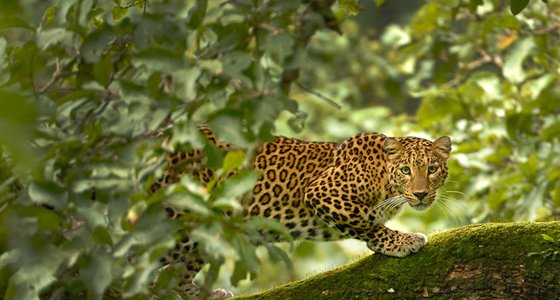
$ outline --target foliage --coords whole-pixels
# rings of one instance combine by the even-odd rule
[[[241,211],[236,198],[251,190],[258,175],[252,171],[243,171],[221,182],[208,191],[189,177],[150,196],[145,190],[162,171],[162,159],[166,153],[201,148],[211,149],[197,131],[197,125],[206,121],[223,139],[250,150],[258,139],[268,139],[278,112],[286,110],[296,114],[298,106],[287,93],[305,54],[303,46],[316,29],[324,27],[322,14],[330,11],[328,6],[313,7],[294,1],[178,1],[61,1],[3,3],[0,44],[1,89],[0,95],[2,158],[1,255],[2,285],[0,293],[7,299],[36,299],[43,293],[100,299],[109,287],[120,289],[124,298],[146,294],[159,266],[159,257],[172,247],[176,237],[187,231],[203,245],[204,257],[212,264],[203,287],[209,288],[226,257],[234,257],[236,262],[232,277],[234,283],[257,271],[259,263],[252,240],[257,239],[259,230],[285,231],[270,220],[254,220],[245,224],[239,216],[225,217],[224,210]],[[210,164],[222,175],[244,162],[245,152],[225,156],[215,150],[209,153]],[[166,296],[177,280],[172,267],[159,276],[153,292]],[[163,208],[167,204],[193,212],[177,222],[166,219]],[[273,245],[267,245],[271,260],[289,262],[285,253]],[[169,129],[167,142],[152,137],[152,132]],[[292,70],[291,78],[283,73],[287,69]]]
[[[222,263],[233,265],[229,276],[235,285],[249,274],[254,277],[263,261],[252,242],[260,229],[285,231],[274,222],[261,220],[243,223],[237,198],[250,190],[257,174],[246,170],[207,189],[189,177],[150,196],[146,190],[163,169],[163,157],[168,153],[204,147],[211,163],[223,175],[233,168],[246,167],[258,141],[269,139],[273,131],[313,139],[337,139],[362,131],[379,131],[396,134],[450,135],[454,140],[453,189],[461,190],[474,221],[532,219],[559,215],[560,200],[558,127],[560,6],[556,3],[512,1],[509,6],[500,1],[431,1],[423,5],[405,25],[392,25],[371,34],[366,25],[333,9],[334,0],[279,0],[193,1],[52,0],[48,1],[0,1],[0,254],[0,295],[7,299],[36,299],[41,295],[101,298],[110,288],[121,291],[123,297],[142,297],[150,292],[166,297],[177,280],[174,267],[158,273],[158,260],[186,230],[203,244],[204,256],[211,264],[202,285],[209,289]],[[195,127],[204,121],[223,139],[239,146],[242,150],[225,156],[205,143]],[[163,207],[169,205],[195,212],[176,222],[165,217]],[[288,262],[285,252],[275,245],[265,246],[272,261]],[[294,259],[314,253],[308,244],[298,244]],[[357,13],[356,1],[339,1],[341,7]],[[442,221],[433,214],[425,214],[424,227]],[[224,209],[238,212],[231,217],[224,215]],[[166,137],[153,137],[163,129]]]

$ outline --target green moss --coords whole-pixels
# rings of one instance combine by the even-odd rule
[[[549,287],[540,291],[549,295],[560,295],[560,261],[538,256],[528,257],[529,253],[543,251],[551,247],[551,243],[544,240],[541,235],[545,233],[556,238],[560,237],[560,222],[547,222],[541,223],[519,222],[517,223],[495,223],[466,226],[437,234],[431,237],[429,243],[419,253],[403,258],[393,258],[381,255],[372,255],[344,267],[323,273],[305,280],[290,283],[257,295],[241,298],[248,299],[345,299],[371,298],[380,299],[413,298],[423,296],[457,296],[468,295],[469,289],[494,289],[494,293],[507,291],[507,285],[517,280],[533,287],[541,285]]]

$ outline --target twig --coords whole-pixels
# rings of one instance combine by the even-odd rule
[[[47,92],[59,79],[76,73],[77,72],[66,71],[68,72],[62,71],[62,68],[60,60],[57,56],[55,63],[55,70],[52,75],[50,80],[41,88],[39,89],[39,93],[41,94]]]
[[[330,105],[339,110],[343,107],[330,98],[322,94],[310,89],[306,87],[302,84],[298,82],[296,82],[296,85],[300,88],[308,93],[313,95],[328,103]]]
[[[548,27],[539,29],[534,31],[534,34],[539,35],[543,35],[547,34],[552,33],[560,29],[560,23],[556,23]]]

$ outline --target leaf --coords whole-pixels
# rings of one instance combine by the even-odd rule
[[[260,44],[260,48],[264,51],[274,59],[276,63],[280,64],[284,63],[286,57],[290,56],[293,52],[294,44],[294,39],[291,34],[285,33],[281,33],[276,35],[267,35],[264,39],[264,41]]]
[[[138,53],[132,57],[132,64],[136,67],[141,67],[151,71],[166,73],[183,70],[184,66],[183,59],[178,55],[168,50],[155,48],[151,48],[146,50],[145,50]]]
[[[541,234],[543,239],[546,241],[554,243],[556,242],[555,239],[550,236],[546,234]]]
[[[113,71],[113,67],[112,58],[110,55],[107,55],[97,63],[94,67],[94,76],[97,81],[106,88],[107,88],[110,82]]]
[[[215,194],[216,198],[212,206],[224,209],[231,209],[240,210],[243,208],[240,204],[239,197],[246,193],[250,192],[254,187],[256,182],[260,176],[260,172],[253,170],[245,170],[227,178],[221,185],[219,185]]]
[[[529,3],[529,0],[511,0],[510,6],[510,10],[513,15],[515,15],[519,14],[522,10],[526,8]]]
[[[282,262],[287,266],[289,270],[293,270],[293,266],[292,261],[286,252],[280,248],[272,244],[265,244],[265,245],[267,249],[269,258],[274,262]]]
[[[0,30],[12,28],[23,28],[32,30],[36,30],[33,26],[29,25],[28,22],[21,18],[12,16],[3,15],[0,19]]]
[[[82,27],[86,27],[87,23],[89,20],[90,12],[92,9],[94,4],[93,1],[95,0],[82,0],[78,2],[80,4],[79,11],[78,22]]]
[[[39,293],[51,284],[57,279],[55,274],[61,263],[62,263],[69,257],[64,252],[52,245],[39,244],[32,247],[26,247],[25,252],[28,257],[18,262],[20,266],[18,270],[10,277],[5,295],[5,300],[34,299],[39,300]]]
[[[239,76],[240,72],[247,69],[251,64],[252,60],[250,55],[248,53],[240,51],[231,51],[233,52],[226,53],[222,59],[222,63],[225,74],[231,74],[234,76]]]
[[[239,234],[234,236],[234,238],[232,242],[238,253],[240,257],[240,262],[244,265],[246,270],[251,273],[255,273],[259,270],[260,262],[256,254],[256,247],[251,242],[248,237],[244,235]],[[237,283],[231,282],[235,285]]]
[[[223,230],[218,223],[213,223],[193,229],[190,234],[193,240],[197,241],[202,247],[204,256],[208,259],[209,262],[216,262],[221,260],[225,257],[238,257],[237,253],[230,243],[227,242],[224,238]]]
[[[80,52],[86,62],[90,64],[94,64],[98,62],[101,58],[105,50],[109,46],[111,42],[114,38],[114,34],[111,28],[104,27],[103,29],[93,32],[86,37],[83,43],[80,48]]]
[[[382,6],[385,2],[387,0],[375,0],[375,3],[377,7],[378,7]],[[481,1],[483,0],[479,0]]]
[[[203,69],[208,71],[216,75],[222,74],[224,70],[223,67],[222,63],[218,60],[214,59],[210,60],[197,60],[197,64]]]
[[[28,99],[18,94],[0,89],[0,132],[3,132],[0,136],[0,143],[9,153],[16,163],[21,164],[28,168],[37,163],[38,157],[32,147],[30,146],[33,135],[33,125],[37,117],[37,112],[34,106],[29,103]]]
[[[65,208],[66,204],[67,204],[68,192],[51,182],[32,182],[29,186],[28,193],[31,200],[36,203],[41,204],[46,204],[60,210]]]
[[[239,282],[247,278],[247,275],[248,271],[246,265],[241,261],[235,261],[234,268],[232,273],[230,277],[231,284],[234,286],[238,286]]]
[[[92,239],[95,243],[102,244],[113,245],[113,242],[111,237],[107,230],[107,228],[103,226],[96,226],[92,234]]]
[[[358,0],[339,0],[338,3],[340,7],[344,12],[345,14],[352,15],[357,15],[359,11],[359,9]]]
[[[513,83],[518,83],[524,80],[526,76],[525,72],[523,68],[523,63],[535,47],[536,46],[533,37],[527,37],[517,41],[510,49],[505,57],[505,63],[503,69],[503,75]]]
[[[121,21],[128,13],[128,8],[121,7],[120,5],[115,5],[111,10],[113,20],[119,22],[117,21]]]
[[[80,272],[80,277],[83,283],[88,287],[93,299],[102,299],[106,288],[109,286],[113,279],[112,268],[112,259],[108,256],[95,251],[87,260],[85,265]]]
[[[252,146],[243,133],[242,125],[241,120],[236,117],[235,112],[229,112],[220,114],[209,119],[207,123],[208,123],[209,127],[213,129],[219,139],[233,144],[240,147],[247,148]]]
[[[68,31],[64,28],[54,28],[50,29],[46,29],[41,31],[37,33],[36,41],[37,43],[37,47],[42,50],[45,50],[59,43],[60,43],[66,46],[73,46],[72,42],[74,37],[74,33]]]
[[[0,70],[2,70],[4,64],[6,51],[7,42],[6,42],[5,38],[0,36]]]
[[[195,29],[202,25],[203,22],[206,15],[208,0],[196,0],[195,4],[191,9],[189,12],[188,21],[188,26]]]
[[[229,151],[224,158],[222,166],[222,171],[223,169],[224,174],[226,174],[242,166],[243,166],[244,161],[246,153],[245,151],[239,150],[232,150],[234,151]]]
[[[179,193],[174,193],[165,199],[165,203],[177,209],[183,210],[187,210],[193,213],[203,217],[211,215],[211,211],[201,196],[194,194],[190,192],[183,192]]]
[[[476,13],[477,9],[477,7],[483,4],[483,0],[469,0],[468,8],[471,13]]]

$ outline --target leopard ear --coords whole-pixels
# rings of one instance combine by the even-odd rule
[[[443,159],[448,159],[450,155],[451,147],[451,139],[447,136],[443,136],[438,138],[433,142],[432,147],[432,151],[437,155]]]
[[[395,160],[399,158],[401,154],[402,150],[402,144],[396,138],[388,137],[384,140],[383,148],[385,151],[387,155],[389,160]]]

